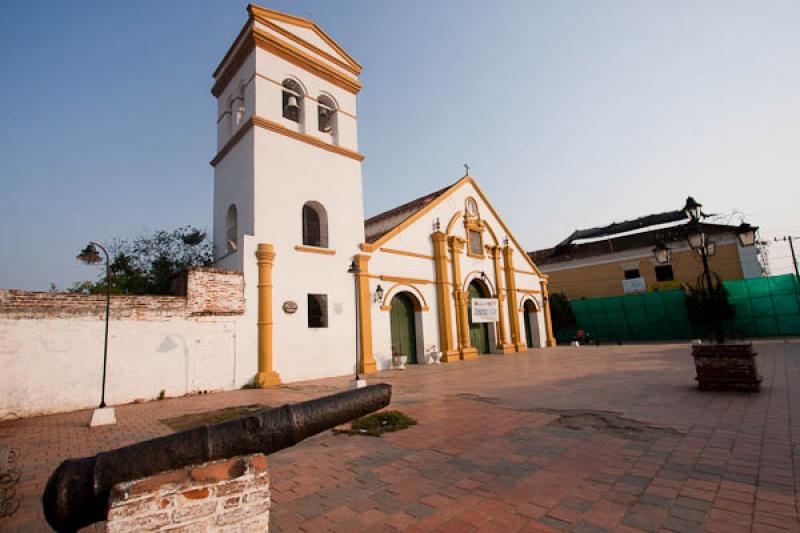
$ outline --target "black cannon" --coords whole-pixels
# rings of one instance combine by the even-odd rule
[[[116,484],[200,463],[254,453],[270,454],[291,446],[313,435],[381,409],[389,404],[391,397],[391,385],[379,384],[335,394],[316,399],[264,410],[241,418],[213,425],[208,425],[97,454],[91,457],[64,460],[49,478],[42,497],[45,517],[50,525],[58,532],[71,532],[107,518],[110,490]]]

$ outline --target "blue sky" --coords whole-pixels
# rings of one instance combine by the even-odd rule
[[[364,65],[358,111],[360,148],[364,155],[365,213],[371,215],[459,179],[465,162],[517,236],[530,249],[551,246],[575,229],[675,208],[691,193],[715,213],[741,212],[761,227],[763,237],[800,233],[800,53],[800,2],[430,1],[271,1],[264,6],[312,18]],[[210,93],[211,73],[244,23],[246,1],[146,1],[134,2],[3,2],[0,20],[0,101],[4,102],[0,133],[0,223],[4,253],[0,254],[0,288],[46,289],[51,281],[63,288],[95,274],[73,258],[89,239],[102,241],[190,223],[210,230],[215,140],[215,102]],[[773,267],[788,269],[786,248],[775,248]]]

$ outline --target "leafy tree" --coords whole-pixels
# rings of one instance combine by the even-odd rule
[[[210,266],[213,259],[212,245],[205,232],[191,226],[185,226],[169,231],[161,230],[131,239],[115,239],[109,247],[111,278],[111,293],[116,294],[170,294],[173,277],[189,266]],[[69,289],[70,292],[89,293],[105,293],[105,265],[103,264],[97,280],[78,282]]]
[[[558,332],[565,329],[573,328],[577,326],[577,321],[566,294],[562,292],[550,294],[550,307],[553,331]]]

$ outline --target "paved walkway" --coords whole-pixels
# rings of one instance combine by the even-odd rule
[[[717,531],[800,531],[798,512],[800,477],[800,341],[758,343],[764,383],[761,393],[697,391],[688,346],[675,344],[566,348],[503,356],[489,356],[473,361],[384,372],[372,379],[394,384],[393,407],[419,419],[418,426],[379,438],[326,433],[270,457],[273,486],[272,531],[562,531]],[[89,411],[0,423],[0,444],[20,448],[22,473],[20,510],[11,518],[0,518],[1,531],[48,531],[40,511],[39,496],[49,473],[65,457],[86,455],[170,432],[159,419],[226,406],[259,403],[276,405],[342,390],[347,379],[339,377],[265,391],[246,390],[118,407],[116,427],[86,429]]]

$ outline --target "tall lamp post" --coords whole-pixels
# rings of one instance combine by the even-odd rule
[[[359,281],[358,276],[361,272],[359,265],[354,258],[346,272],[354,275],[355,299],[355,321],[356,341],[355,378],[350,384],[350,388],[355,389],[367,386],[366,380],[360,378],[359,374],[360,356],[361,351],[360,340],[360,327],[359,318],[360,314]]]
[[[108,338],[110,307],[110,296],[111,292],[110,283],[110,258],[108,252],[105,247],[95,242],[90,242],[80,253],[76,258],[83,263],[90,265],[97,264],[103,260],[97,250],[98,247],[104,253],[106,261],[106,306],[102,381],[101,400],[98,408],[93,412],[90,424],[91,427],[116,423],[115,415],[113,407],[107,407],[105,401],[106,375],[107,370]]]
[[[714,289],[709,264],[709,257],[715,256],[716,248],[716,243],[708,239],[701,226],[701,220],[705,215],[701,212],[702,205],[690,196],[687,200],[683,210],[689,219],[686,228],[686,240],[692,250],[696,250],[700,254],[703,265],[703,279],[702,288],[709,298]],[[755,245],[757,227],[743,222],[735,229],[740,244],[744,247]],[[672,251],[664,242],[658,242],[653,250],[656,261],[661,264],[669,264],[672,259]]]

